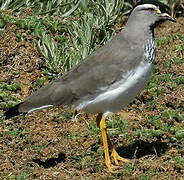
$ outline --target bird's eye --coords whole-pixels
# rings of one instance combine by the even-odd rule
[[[149,11],[154,11],[154,9],[152,8],[148,8]]]
[[[148,11],[151,12],[156,12],[157,14],[161,14],[161,10],[160,12],[159,8],[148,8]]]
[[[157,10],[153,8],[148,8],[149,13],[150,12],[153,12]]]

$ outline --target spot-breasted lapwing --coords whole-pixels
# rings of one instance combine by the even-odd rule
[[[128,160],[119,156],[110,140],[108,139],[106,129],[106,117],[111,113],[115,113],[120,110],[132,101],[137,94],[141,91],[150,78],[153,68],[155,58],[156,48],[154,36],[154,29],[158,23],[168,20],[171,21],[175,21],[168,13],[162,12],[160,7],[162,3],[156,4],[152,2],[158,2],[157,0],[149,2],[150,1],[146,0],[146,3],[140,3],[133,9],[123,30],[114,37],[114,39],[90,55],[67,73],[58,79],[53,81],[32,94],[24,101],[8,110],[5,114],[6,118],[10,118],[21,113],[30,113],[36,110],[57,105],[64,106],[68,106],[76,110],[82,110],[91,113],[98,113],[96,121],[101,131],[105,155],[105,162],[109,170],[112,171],[115,167],[111,162],[109,153],[109,149],[116,165],[118,165],[118,161],[128,162]]]

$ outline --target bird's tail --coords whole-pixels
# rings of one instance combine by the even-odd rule
[[[18,115],[22,113],[19,111],[19,106],[23,103],[20,103],[12,107],[7,111],[4,113],[5,119],[9,119],[10,118]]]

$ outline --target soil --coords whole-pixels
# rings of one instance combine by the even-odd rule
[[[166,134],[160,139],[154,139],[149,142],[137,139],[132,142],[127,141],[118,136],[112,137],[113,141],[118,147],[118,152],[123,156],[131,159],[132,161],[129,165],[125,164],[119,164],[123,167],[133,167],[132,171],[124,170],[117,173],[112,173],[108,171],[105,165],[101,136],[100,132],[89,136],[91,119],[95,121],[96,115],[86,114],[81,111],[77,118],[73,118],[71,109],[51,108],[38,111],[28,115],[15,118],[14,121],[8,120],[4,120],[4,124],[0,128],[0,179],[7,179],[42,179],[124,179],[147,179],[158,180],[173,179],[180,180],[184,179],[184,166],[174,162],[172,157],[179,156],[184,156],[184,143],[177,144],[171,143],[168,139],[171,134]],[[11,95],[23,100],[35,90],[34,84],[37,79],[44,79],[46,84],[48,81],[41,72],[45,66],[36,49],[34,37],[29,36],[30,32],[18,28],[13,24],[8,24],[5,31],[0,38],[0,82],[9,84],[15,82],[22,83],[22,89],[15,92]],[[139,96],[126,108],[118,113],[121,118],[128,119],[130,123],[128,132],[132,132],[134,128],[140,129],[144,124],[144,116],[151,115],[159,115],[162,113],[157,110],[147,108],[145,102],[152,98],[150,94],[147,90],[143,90]],[[154,72],[156,77],[167,73],[163,66],[166,61],[172,57],[184,57],[181,52],[174,51],[172,47],[176,45],[181,45],[181,41],[175,40],[170,43],[159,46],[157,50],[157,56],[155,66],[160,66],[161,72]],[[184,18],[178,18],[176,23],[167,22],[156,29],[156,37],[163,37],[172,34],[180,34],[184,35]],[[157,102],[161,104],[166,102],[172,106],[183,106],[184,101],[182,88],[174,91],[167,91]],[[170,72],[175,72],[175,75],[184,75],[184,64],[170,66]],[[23,34],[24,38],[18,40],[14,32]],[[14,135],[5,133],[16,130],[22,133]],[[0,108],[0,115],[4,111]],[[138,113],[136,108],[139,108]],[[80,137],[75,136],[80,135]]]

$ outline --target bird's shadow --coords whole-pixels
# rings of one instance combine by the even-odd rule
[[[132,144],[128,146],[122,147],[117,148],[117,153],[118,151],[119,155],[125,158],[131,159],[135,158],[137,159],[147,155],[153,155],[160,156],[165,153],[168,149],[168,146],[166,142],[163,142],[159,139],[153,142],[149,142],[143,141],[142,140],[136,141]]]
[[[149,142],[138,140],[140,141],[136,141],[132,144],[128,146],[125,146],[117,148],[117,153],[118,151],[119,155],[125,158],[131,159],[135,158],[137,159],[147,155],[153,155],[160,156],[165,153],[168,149],[168,147],[167,143],[163,142],[160,141],[162,140],[157,140],[153,142]],[[66,156],[63,152],[59,153],[59,154],[57,158],[50,158],[44,161],[43,161],[39,159],[33,159],[33,162],[37,163],[38,165],[44,167],[42,168],[46,168],[55,167],[58,163],[65,162],[66,160]]]
[[[37,163],[38,165],[44,167],[44,168],[48,168],[56,166],[58,163],[65,162],[66,160],[66,155],[63,153],[59,153],[58,157],[56,158],[50,158],[44,161],[42,161],[39,159],[33,159],[33,162]]]

